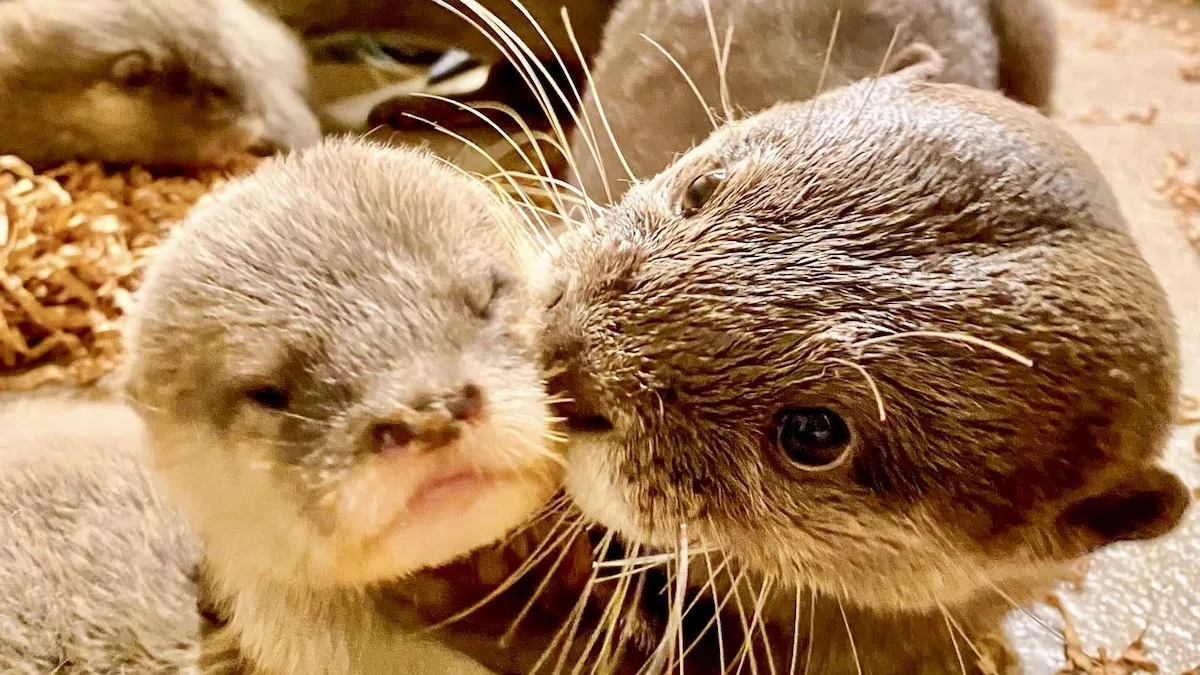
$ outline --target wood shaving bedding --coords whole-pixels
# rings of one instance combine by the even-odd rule
[[[1051,595],[1044,600],[1061,615],[1063,621],[1064,653],[1065,664],[1055,675],[1132,675],[1136,673],[1160,673],[1160,667],[1146,652],[1144,643],[1145,629],[1117,655],[1110,655],[1106,649],[1101,646],[1095,655],[1087,654],[1082,646],[1082,641],[1062,601],[1056,596]]]
[[[72,162],[40,174],[14,156],[0,156],[0,261],[4,262],[0,279],[0,389],[25,390],[52,383],[90,385],[115,367],[121,350],[119,328],[141,274],[168,227],[181,218],[198,199],[232,175],[248,172],[258,161],[250,156],[223,170],[156,174],[139,167],[111,171],[98,164]]]

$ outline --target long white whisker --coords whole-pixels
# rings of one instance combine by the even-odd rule
[[[924,331],[910,331],[869,338],[858,342],[855,346],[860,349],[867,346],[883,343],[907,337],[922,337],[939,338],[971,344],[986,348],[993,351],[1027,367],[1032,367],[1033,361],[1015,351],[981,338],[969,334],[956,332]]]
[[[854,369],[858,371],[865,379],[876,401],[879,414],[879,420],[881,423],[886,421],[886,412],[882,396],[874,380],[862,365],[846,360],[838,358],[830,358],[830,360]]]
[[[700,91],[697,85],[677,59],[657,41],[645,34],[639,35],[656,48],[680,73],[698,100],[710,122],[714,131],[718,129],[720,124],[712,111],[712,109]]]
[[[433,0],[441,6],[468,22],[490,41],[512,65],[533,94],[539,106],[543,111],[562,147],[567,148],[570,144],[566,132],[556,114],[546,89],[537,77],[538,70],[544,75],[550,87],[564,104],[570,116],[579,124],[579,118],[575,111],[575,101],[568,99],[544,65],[534,55],[531,49],[501,20],[475,0],[462,0],[463,4],[481,20],[494,30],[494,34],[483,29],[479,22],[445,0]],[[557,58],[558,53],[537,22],[530,17],[531,23],[543,38]],[[564,156],[569,165],[573,165],[571,153],[565,151]],[[514,0],[514,5],[528,16],[528,13],[522,5]],[[569,74],[564,64],[563,73],[569,81]],[[568,31],[570,26],[567,20]]]
[[[578,112],[574,112],[577,106],[569,104],[576,127],[583,132],[584,142],[595,161],[602,180],[608,192],[608,181],[598,152],[597,139],[591,120],[583,104],[583,97],[572,78],[567,77],[567,82],[577,104]],[[573,36],[573,29],[567,9],[563,7],[561,13],[565,28],[571,36],[572,46],[578,59],[590,82],[590,71],[587,61]],[[511,1],[525,14],[551,50],[564,73],[567,73],[567,68],[559,52],[553,46],[541,27],[518,0]],[[599,94],[593,87],[591,93],[597,105],[597,112],[603,116],[603,110],[600,105]],[[565,153],[569,166],[579,176],[578,169],[569,151]],[[621,152],[614,141],[614,148],[619,156]]]
[[[822,69],[820,73],[816,90],[814,94],[813,99],[819,98],[824,88],[825,81],[838,34],[842,15],[842,9],[840,6],[835,15],[834,22],[831,32],[831,36],[826,49]],[[816,106],[815,102],[810,105],[809,112],[800,135],[806,134],[811,122]]]
[[[862,675],[862,667],[857,650],[853,636],[843,604],[839,597],[837,603],[844,623],[851,648],[853,657],[858,675]]]
[[[901,22],[895,28],[892,36],[875,76],[871,81],[864,96],[863,104],[856,113],[852,123],[857,121],[868,104],[876,84],[883,75],[896,45],[903,27],[905,26],[906,22]]]
[[[565,537],[568,543],[552,564],[551,568],[547,571],[545,577],[516,616],[508,629],[501,637],[498,643],[502,646],[507,646],[515,634],[519,625],[554,578],[556,572],[573,549],[572,540],[583,533],[585,526],[581,524],[578,528],[567,532]]]
[[[430,634],[466,617],[498,596],[517,582],[522,576],[550,554],[554,549],[555,534],[560,526],[566,525],[568,533],[579,527],[581,518],[567,511],[560,517],[536,551],[503,582],[482,599],[445,619],[419,631],[421,635]]]
[[[594,576],[593,572],[565,623],[556,633],[539,658],[530,669],[530,674],[536,673],[554,653],[559,641],[563,639],[563,645],[553,673],[561,673],[563,662],[569,654],[574,633],[578,628],[578,623],[586,609],[587,603],[595,586]],[[598,551],[607,551],[615,536],[614,532],[608,531],[598,544],[592,555],[596,555]],[[566,633],[570,630],[570,638]]]
[[[805,669],[804,670],[805,675],[812,673],[811,668],[811,663],[815,639],[815,621],[818,592],[815,587],[810,589],[811,601],[810,600],[809,632],[808,643],[806,651]]]
[[[602,106],[602,102],[595,84],[593,74],[590,67],[584,59],[572,26],[568,22],[566,26],[568,37],[581,61],[587,82],[597,109],[598,115],[620,163],[630,180],[636,180],[637,177],[629,165],[619,144],[616,139],[606,114]],[[610,202],[612,197],[606,178],[605,181],[606,196]],[[602,168],[603,164],[600,155],[596,153],[595,158],[598,164],[598,169]],[[566,9],[564,7],[562,12],[565,21],[567,14]]]
[[[798,651],[799,643],[799,622],[801,602],[801,587],[798,583],[795,587],[794,610],[794,621],[792,646],[790,662],[789,675],[795,675],[799,655]]]
[[[950,635],[952,642],[960,667],[962,675],[967,675],[967,671],[964,659],[956,637],[955,632],[949,620],[944,611],[943,612],[943,617],[945,621],[947,629]]]
[[[459,141],[477,152],[491,163],[499,172],[503,173],[504,169],[490,154],[475,142],[458,133],[451,130],[434,121],[404,111],[402,115],[428,124],[438,131]],[[543,238],[544,222],[541,228],[532,228],[538,242],[544,247],[549,247],[550,242]],[[523,194],[515,182],[510,179],[514,191]],[[447,166],[453,166],[450,162]]]
[[[965,640],[969,648],[981,662],[986,660],[981,651],[976,647],[960,624],[956,621],[947,608],[942,603],[938,602],[938,606],[947,622],[952,625]]]

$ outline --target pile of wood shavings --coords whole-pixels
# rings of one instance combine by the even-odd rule
[[[161,238],[171,224],[181,218],[197,200],[230,176],[250,171],[258,159],[246,158],[223,170],[205,170],[186,175],[155,175],[141,168],[111,171],[96,163],[70,163],[40,174],[16,157],[0,155],[0,261],[4,262],[0,285],[0,389],[25,390],[52,383],[89,385],[116,367],[120,352],[119,326],[140,276]]]

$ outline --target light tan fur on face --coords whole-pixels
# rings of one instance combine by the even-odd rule
[[[54,0],[10,0],[0,4],[0,153],[12,153],[38,166],[76,159],[175,165],[220,164],[259,145],[289,148],[315,143],[321,132],[308,103],[308,58],[295,36],[272,18],[242,0]]]
[[[131,359],[127,391],[148,426],[156,468],[201,535],[216,593],[231,615],[229,627],[245,656],[269,673],[405,672],[421,642],[398,630],[373,609],[370,588],[430,565],[442,564],[503,536],[542,505],[557,485],[559,464],[531,341],[536,323],[499,203],[488,191],[421,152],[340,139],[274,161],[198,205],[166,243],[145,280],[127,342]],[[446,400],[469,383],[482,392],[482,413],[455,425],[457,435],[442,447],[417,437],[401,450],[375,451],[373,425],[411,420],[428,404]],[[414,505],[420,491],[440,477],[464,474],[488,479],[431,512]],[[247,398],[247,392],[268,385],[287,391],[289,402],[284,410],[267,409]]]

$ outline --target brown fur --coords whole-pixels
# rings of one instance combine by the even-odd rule
[[[171,235],[148,272],[128,334],[128,394],[147,423],[155,467],[204,540],[212,603],[227,620],[206,643],[212,654],[229,652],[264,673],[472,672],[480,667],[426,639],[411,636],[381,609],[374,588],[426,566],[443,563],[500,537],[539,507],[558,482],[544,391],[538,378],[530,301],[497,203],[488,191],[423,153],[340,139],[273,161],[200,204]],[[437,511],[420,511],[419,491],[440,477],[464,471],[494,475],[494,482],[459,491]],[[449,419],[458,393],[470,384],[482,391],[482,409],[461,421]],[[380,449],[379,423],[412,430],[405,449]],[[287,394],[280,410],[255,402],[257,391],[269,385]]]
[[[183,165],[218,164],[258,146],[289,148],[310,144],[319,138],[319,127],[306,101],[308,85],[307,58],[297,39],[275,20],[241,0],[8,0],[0,3],[0,153],[16,154],[40,167],[73,159]]]
[[[118,403],[55,396],[5,402],[0,410],[0,577],[0,671],[7,673],[118,674],[195,673],[199,629],[195,608],[199,544],[178,511],[161,497],[140,454],[144,431],[134,412]]]
[[[705,100],[718,114],[747,115],[782,102],[807,100],[815,95],[821,80],[828,90],[877,74],[895,33],[897,52],[917,42],[935,47],[948,63],[937,79],[991,89],[999,87],[1019,101],[1042,107],[1048,106],[1057,46],[1049,8],[1040,0],[708,0],[719,42],[724,43],[727,26],[732,28],[728,62],[724,71],[733,110],[722,111],[721,75],[703,0],[626,0],[615,7],[594,64],[593,85],[584,98],[583,113],[587,122],[575,131],[570,145],[579,171],[573,178],[592,198],[602,202],[618,199],[632,179],[648,179],[713,131],[708,115],[685,79],[646,36],[677,58]],[[841,18],[828,68],[823,63],[838,11]],[[634,175],[629,176],[618,159],[618,146]],[[600,120],[602,107],[616,145]]]
[[[756,575],[771,577],[782,590],[766,610],[790,634],[794,586],[819,599],[815,633],[796,623],[803,644],[812,646],[815,673],[874,672],[958,672],[959,662],[942,611],[947,610],[975,641],[996,630],[1009,605],[993,588],[1000,587],[1021,603],[1037,597],[1062,563],[1116,541],[1155,538],[1176,526],[1190,501],[1184,485],[1156,464],[1170,424],[1178,377],[1176,334],[1163,292],[1132,240],[1109,187],[1087,155],[1047,118],[990,92],[928,81],[942,79],[940,58],[918,47],[899,60],[915,63],[899,73],[824,95],[812,103],[782,104],[723,128],[646,183],[636,185],[594,225],[567,233],[546,266],[556,278],[546,289],[545,361],[571,399],[574,421],[603,416],[611,430],[577,432],[568,458],[567,489],[587,513],[632,540],[672,551],[683,522],[697,544],[716,546]],[[774,447],[773,415],[788,406],[822,406],[838,412],[852,430],[849,460],[820,471],[799,471]],[[729,176],[697,214],[681,216],[679,198],[693,178],[721,167]],[[867,345],[865,340],[914,331],[970,334],[1033,360],[1030,367],[985,347],[920,334]],[[871,385],[878,387],[887,418],[882,422]],[[851,651],[839,604],[858,643]]]

